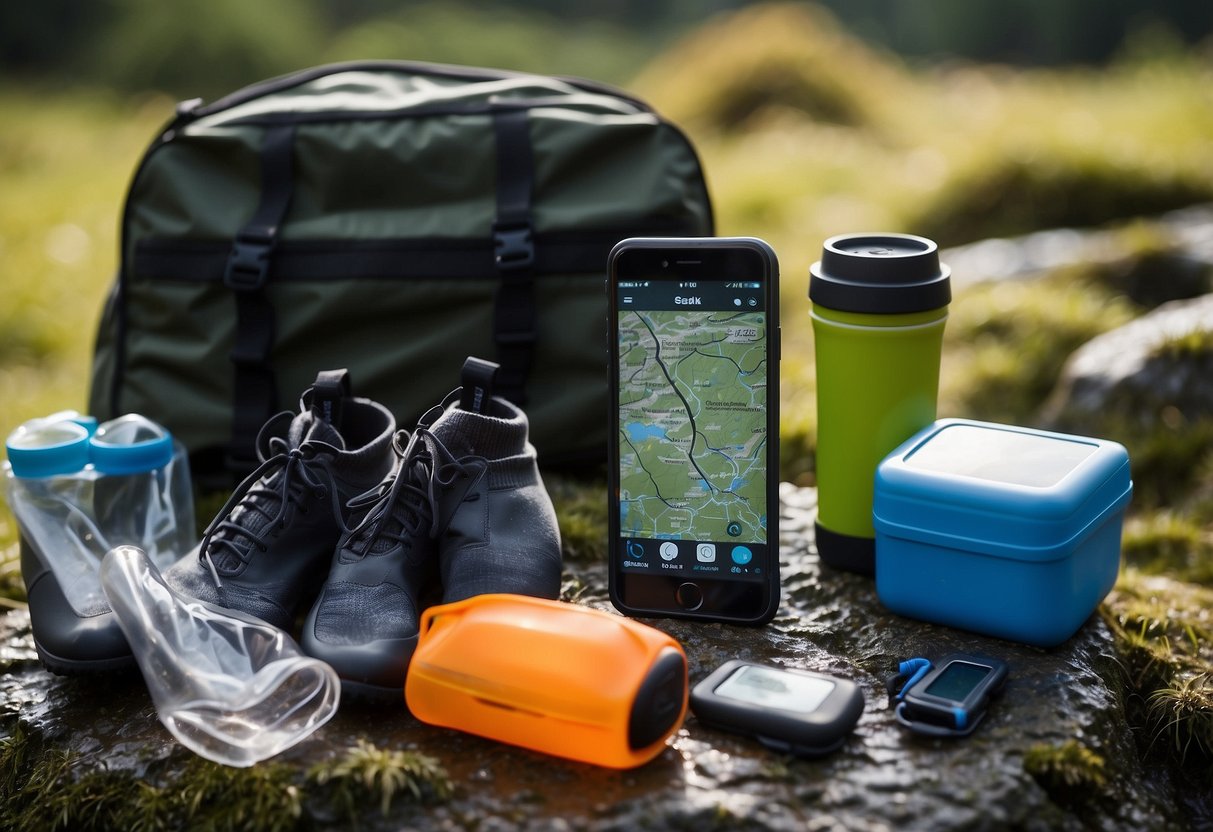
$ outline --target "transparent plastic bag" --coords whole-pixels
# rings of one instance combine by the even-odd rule
[[[332,718],[339,706],[340,684],[337,675],[326,663],[304,656],[287,634],[258,619],[179,595],[170,588],[145,553],[133,546],[119,546],[106,555],[101,565],[101,583],[139,665],[161,721],[182,744],[209,760],[234,767],[247,767],[294,746]]]
[[[69,411],[30,421],[15,429],[5,442],[9,458],[4,465],[6,497],[24,539],[51,569],[69,604],[81,616],[97,615],[108,609],[96,575],[101,559],[109,549],[124,544],[140,546],[160,568],[165,568],[197,543],[192,489],[186,452],[163,427],[141,416],[128,415],[96,427],[96,421]]]

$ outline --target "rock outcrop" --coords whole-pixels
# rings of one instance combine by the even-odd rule
[[[1129,425],[1148,430],[1162,423],[1213,417],[1213,293],[1193,299],[1172,301],[1121,327],[1090,340],[1070,357],[1044,413],[1047,422],[1064,428],[1083,424],[1089,428],[1114,417]]]
[[[276,759],[304,773],[317,763],[326,764],[362,737],[384,749],[409,748],[440,760],[456,786],[454,796],[443,803],[396,805],[387,817],[371,801],[362,811],[363,828],[568,830],[713,829],[797,830],[843,828],[853,830],[985,828],[1060,829],[1176,829],[1186,824],[1167,773],[1143,768],[1125,713],[1125,683],[1109,630],[1097,615],[1063,646],[1047,652],[894,616],[881,607],[871,580],[821,566],[812,539],[816,491],[782,486],[782,607],[774,622],[761,629],[665,620],[649,622],[678,638],[686,648],[693,683],[727,659],[738,657],[850,677],[863,687],[867,710],[841,750],[822,760],[798,760],[770,752],[751,740],[713,730],[690,718],[666,751],[645,767],[620,773],[571,763],[417,723],[401,706],[373,709],[346,702],[339,716],[308,740]],[[37,665],[24,611],[0,615],[0,738],[35,737],[41,755],[72,754],[74,777],[123,775],[186,789],[193,759],[161,726],[138,675],[99,680],[50,676]],[[1010,682],[977,731],[965,740],[931,740],[909,735],[893,719],[883,681],[901,659],[920,655],[936,658],[953,651],[985,652],[1010,664]],[[572,563],[565,570],[578,602],[609,610],[604,565]],[[330,810],[304,800],[300,824],[344,826]],[[7,801],[38,782],[13,782],[13,771],[0,771],[0,797]]]

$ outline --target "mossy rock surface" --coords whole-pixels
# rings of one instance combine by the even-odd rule
[[[1075,352],[1068,361],[1048,413],[1059,424],[1085,423],[1118,417],[1152,430],[1169,418],[1193,421],[1213,415],[1213,293],[1193,299],[1171,301],[1133,322],[1094,338]]]
[[[691,717],[664,752],[642,768],[619,772],[564,761],[420,724],[400,706],[370,708],[350,701],[319,733],[274,760],[240,772],[200,764],[161,727],[139,677],[58,678],[37,665],[24,611],[0,616],[0,658],[7,668],[0,680],[0,826],[15,827],[29,808],[50,797],[63,803],[62,828],[103,828],[138,814],[147,826],[348,828],[353,820],[365,829],[756,829],[760,830],[1017,828],[1062,829],[1183,829],[1211,807],[1182,806],[1166,762],[1143,766],[1126,711],[1126,680],[1110,628],[1096,615],[1065,645],[1048,652],[892,616],[879,605],[872,580],[822,567],[813,548],[814,490],[783,486],[781,559],[784,595],[779,616],[763,629],[669,621],[648,622],[678,638],[687,651],[692,683],[726,660],[737,657],[848,676],[863,688],[867,708],[856,730],[837,753],[809,762],[771,753],[755,742],[707,728]],[[956,650],[1000,656],[1010,665],[1010,682],[977,731],[965,740],[927,740],[907,734],[893,719],[883,681],[901,659],[920,655],[937,658]],[[383,814],[381,795],[369,788],[361,801],[321,788],[317,770],[366,770],[396,751],[408,751],[441,766],[446,776],[421,780],[419,801],[402,789]],[[608,610],[605,564],[581,559],[566,564],[566,587],[576,588],[577,602]],[[1071,787],[1071,762],[1098,758],[1100,772]],[[79,808],[62,801],[65,779],[93,798]],[[351,769],[349,753],[369,742],[377,748]],[[1043,751],[1077,742],[1083,750]],[[172,797],[184,790],[198,805]]]

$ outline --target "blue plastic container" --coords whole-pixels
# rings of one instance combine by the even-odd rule
[[[1110,441],[953,418],[938,421],[914,435],[885,458],[877,468],[873,510],[876,539],[876,586],[882,604],[898,614],[1043,647],[1057,646],[1075,633],[1111,589],[1119,572],[1122,519],[1132,491],[1128,454],[1122,445]]]

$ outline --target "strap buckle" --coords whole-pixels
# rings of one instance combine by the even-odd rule
[[[263,288],[268,278],[270,259],[275,240],[273,232],[258,230],[244,230],[237,234],[225,268],[223,281],[225,286],[236,291],[255,291]]]
[[[531,224],[525,223],[509,225],[494,223],[493,234],[495,249],[495,261],[499,270],[510,271],[533,267],[535,257],[535,252]]]

